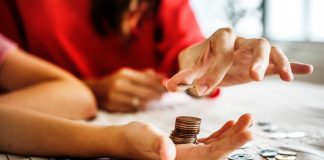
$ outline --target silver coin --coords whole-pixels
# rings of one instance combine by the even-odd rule
[[[249,153],[236,153],[229,155],[228,159],[231,160],[252,160],[254,159],[254,155]]]
[[[280,139],[287,138],[287,133],[281,132],[275,132],[277,133],[273,133],[269,135],[269,138],[276,139]]]
[[[295,156],[298,154],[296,152],[284,150],[278,150],[278,154],[283,155],[291,156]]]
[[[256,124],[259,126],[264,126],[271,125],[271,122],[267,121],[260,121]]]
[[[269,157],[274,157],[278,154],[276,150],[272,149],[262,149],[258,152],[262,157],[266,157],[264,158]]]
[[[287,133],[287,137],[290,138],[301,138],[306,136],[306,133],[301,131],[294,131],[296,132],[291,132]]]
[[[296,158],[296,156],[280,155],[279,154],[275,156],[276,160],[295,160]]]
[[[279,128],[275,125],[269,125],[262,127],[262,130],[265,132],[276,132],[278,129]]]

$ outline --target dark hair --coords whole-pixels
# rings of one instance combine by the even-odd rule
[[[119,32],[120,32],[122,17],[123,13],[128,10],[131,0],[92,0],[91,7],[91,18],[94,29],[99,35],[106,36],[107,32],[105,26],[107,26],[114,31]],[[159,8],[160,0],[138,0],[139,3],[147,2],[149,4],[148,9],[146,12],[146,15],[150,15],[155,16],[157,13]]]

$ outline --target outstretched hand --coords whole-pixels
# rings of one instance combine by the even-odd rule
[[[186,144],[174,145],[170,139],[154,127],[150,125],[139,122],[134,122],[130,123],[126,126],[123,138],[125,146],[124,150],[128,152],[123,154],[126,157],[138,159],[143,159],[182,160],[218,160],[222,159],[227,156],[233,151],[244,145],[244,144],[252,139],[252,135],[248,129],[252,124],[253,119],[250,114],[246,114],[241,116],[237,122],[229,121],[223,125],[223,127],[206,138],[202,138],[198,140],[200,144]]]
[[[176,91],[180,89],[179,85],[189,84],[187,88],[196,95],[201,96],[207,95],[209,94],[218,87],[228,86],[262,80],[265,76],[279,74],[281,79],[285,81],[291,81],[293,78],[293,74],[308,74],[312,73],[313,69],[312,65],[299,63],[291,63],[279,47],[273,46],[265,39],[246,39],[235,35],[231,29],[227,28],[224,28],[217,31],[208,39],[198,44],[191,46],[183,51],[179,56],[180,71],[169,80],[167,84],[167,89],[170,91]]]
[[[247,130],[252,124],[253,120],[252,116],[250,114],[246,114],[241,116],[237,122],[229,121],[223,125],[223,127],[209,136],[209,137],[199,139],[200,144],[196,145],[190,144],[185,144],[177,145],[177,155],[176,159],[179,160],[218,160],[223,159],[229,155],[230,153],[239,148],[249,141],[252,140],[252,136],[251,132]]]

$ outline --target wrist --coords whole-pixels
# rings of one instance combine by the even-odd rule
[[[126,125],[114,125],[110,126],[99,126],[94,129],[92,134],[93,140],[89,146],[93,146],[88,148],[93,148],[96,153],[95,157],[117,157],[121,158],[124,157],[127,152],[127,142],[125,142],[125,138],[124,136]]]

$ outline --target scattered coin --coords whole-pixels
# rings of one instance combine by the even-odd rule
[[[279,154],[275,156],[276,160],[295,160],[296,158],[296,156],[282,155]]]
[[[230,155],[229,154],[228,159],[231,160],[252,160],[254,159],[254,155],[249,153],[234,153]]]
[[[306,133],[301,131],[294,131],[296,132],[291,132],[287,133],[287,137],[290,138],[301,138],[306,136]]]
[[[264,132],[276,132],[278,129],[279,128],[275,125],[265,125],[267,126],[263,126],[262,129]]]
[[[278,154],[283,155],[291,156],[295,156],[298,154],[296,152],[284,150],[278,150]]]
[[[271,122],[267,121],[259,121],[257,124],[260,126],[264,126],[271,125]]]
[[[176,118],[175,127],[175,128],[170,135],[171,140],[176,144],[178,144],[197,143],[197,135],[199,134],[200,130],[200,126],[201,120],[200,118],[185,116],[180,116]]]
[[[259,152],[260,155],[265,158],[270,157],[274,157],[278,154],[276,150],[272,149],[261,149]]]
[[[280,139],[287,138],[287,133],[283,132],[275,132],[277,133],[273,133],[269,135],[269,138],[276,139]]]

